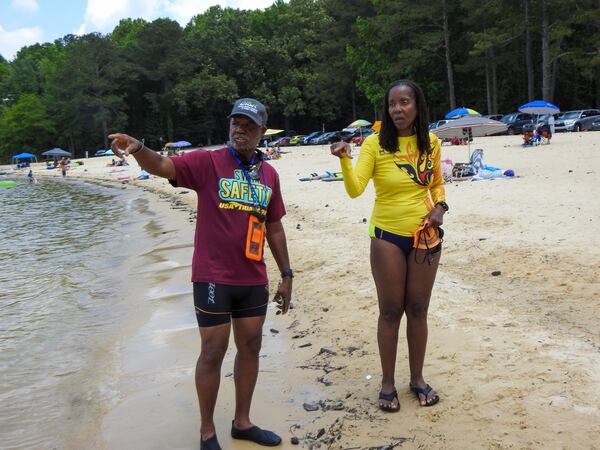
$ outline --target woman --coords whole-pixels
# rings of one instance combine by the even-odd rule
[[[356,167],[352,167],[349,143],[339,143],[331,145],[331,153],[340,159],[346,190],[352,199],[363,192],[371,177],[376,191],[376,198],[369,229],[371,240],[370,257],[372,272],[376,286],[379,308],[377,336],[382,370],[382,387],[379,396],[379,408],[387,412],[397,412],[400,408],[394,377],[400,319],[405,312],[407,319],[407,336],[410,372],[410,389],[416,396],[421,406],[431,406],[439,402],[439,395],[424,381],[423,370],[428,331],[427,316],[430,297],[440,258],[443,216],[447,209],[440,159],[440,142],[428,129],[428,112],[423,92],[417,84],[408,80],[400,80],[391,84],[386,93],[380,134],[366,137]]]

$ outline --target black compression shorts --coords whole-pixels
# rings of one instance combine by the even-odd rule
[[[203,328],[228,323],[231,319],[262,316],[266,315],[269,297],[268,285],[248,286],[236,286],[203,282],[193,282],[194,301],[198,325]]]

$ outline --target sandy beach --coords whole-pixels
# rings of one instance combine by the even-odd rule
[[[402,411],[387,415],[377,409],[380,373],[376,339],[377,304],[369,263],[368,223],[374,198],[372,184],[357,200],[347,197],[342,182],[299,182],[300,176],[339,170],[339,164],[325,146],[293,147],[280,159],[271,162],[280,174],[287,213],[284,220],[292,264],[295,270],[293,310],[285,317],[269,312],[265,328],[259,379],[253,406],[253,421],[279,433],[285,439],[282,448],[295,448],[289,438],[298,436],[301,448],[359,449],[392,447],[414,449],[600,449],[600,238],[600,132],[556,134],[550,145],[522,149],[520,136],[476,138],[470,149],[483,148],[486,164],[515,171],[514,179],[451,182],[445,186],[450,212],[445,217],[445,239],[442,260],[431,302],[425,378],[440,393],[440,404],[422,409],[410,392],[404,320],[401,326],[396,378]],[[120,350],[120,377],[113,382],[114,400],[104,412],[91,448],[124,449],[194,449],[199,447],[199,416],[193,380],[194,367],[200,345],[191,298],[190,272],[195,194],[156,178],[134,182],[140,168],[130,156],[131,165],[112,172],[110,157],[83,159],[84,165],[70,169],[67,177],[122,184],[128,189],[146,189],[164,204],[162,219],[167,230],[179,230],[177,235],[165,237],[165,246],[153,250],[156,265],[163,268],[164,279],[153,280],[152,301],[147,319],[128,332]],[[252,449],[260,447],[232,441],[228,434],[233,412],[232,349],[226,356],[216,418],[220,443],[226,449]],[[465,163],[469,154],[466,146],[442,146],[442,157]],[[273,292],[279,276],[270,253],[265,251]],[[33,171],[43,184],[45,177],[61,177],[37,163]],[[303,403],[315,404],[317,411],[305,411]],[[84,448],[76,437],[71,448]]]

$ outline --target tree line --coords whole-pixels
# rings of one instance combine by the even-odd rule
[[[53,42],[22,47],[11,62],[0,56],[0,157],[5,161],[18,151],[38,152],[58,145],[80,156],[85,152],[108,147],[106,134],[120,129],[142,139],[153,149],[180,138],[203,146],[226,141],[225,118],[235,97],[256,97],[269,106],[269,126],[304,133],[319,129],[338,130],[357,118],[377,120],[387,84],[396,79],[409,78],[419,82],[427,95],[432,121],[458,106],[467,106],[484,113],[509,113],[528,100],[545,99],[565,110],[600,106],[600,0],[389,0],[279,0],[264,10],[247,11],[215,6],[192,18],[184,28],[169,18],[150,22],[140,19],[123,19],[110,34],[67,35]]]

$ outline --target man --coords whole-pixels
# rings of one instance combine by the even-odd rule
[[[201,450],[220,450],[213,417],[220,381],[220,371],[232,327],[237,350],[234,369],[236,405],[231,434],[233,438],[250,440],[262,445],[273,446],[280,444],[281,438],[271,431],[263,430],[253,424],[249,417],[252,396],[257,379],[263,326],[268,302],[268,281],[262,253],[265,235],[272,254],[281,272],[282,280],[274,298],[284,315],[290,306],[293,273],[290,267],[285,234],[281,219],[285,213],[278,176],[275,170],[262,159],[262,154],[255,148],[266,130],[267,114],[265,106],[253,98],[236,100],[230,115],[229,146],[215,151],[194,151],[181,156],[164,157],[144,146],[143,142],[124,134],[109,135],[115,155],[119,148],[134,156],[143,169],[154,175],[166,178],[175,186],[193,189],[198,193],[197,219],[192,270],[194,298],[202,345],[196,368],[196,384],[201,416]]]

